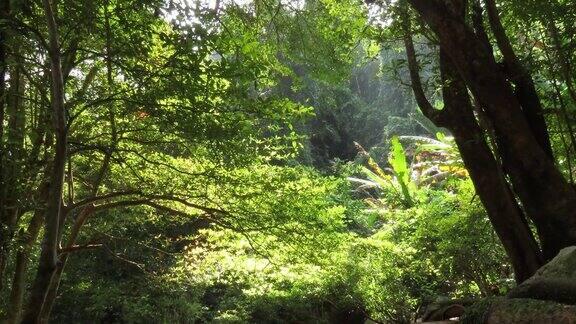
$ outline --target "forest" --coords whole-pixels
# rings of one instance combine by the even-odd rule
[[[576,323],[576,1],[565,0],[0,0],[0,323],[419,323]]]

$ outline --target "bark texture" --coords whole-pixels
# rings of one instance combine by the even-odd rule
[[[67,134],[65,114],[63,80],[58,29],[54,9],[50,0],[43,0],[43,7],[49,34],[49,54],[51,74],[51,102],[53,117],[53,126],[56,137],[54,160],[44,220],[44,237],[42,242],[39,263],[36,275],[23,319],[23,323],[40,323],[40,312],[57,266],[57,251],[60,215],[62,207],[62,194],[64,183],[65,164],[67,157]]]
[[[440,53],[440,65],[443,88],[444,110],[435,110],[427,100],[420,82],[417,60],[407,15],[405,21],[405,44],[413,89],[420,107],[424,114],[438,126],[448,128],[454,136],[464,162],[469,172],[477,193],[487,211],[488,216],[512,263],[517,281],[521,282],[530,277],[542,264],[542,255],[523,214],[507,182],[505,177],[486,140],[483,129],[479,125],[474,115],[474,110],[465,82],[460,76],[445,50],[441,46]]]
[[[454,117],[448,126],[453,135],[467,169],[474,184],[475,189],[487,212],[489,218],[512,263],[516,277],[517,282],[521,282],[529,278],[542,264],[541,253],[521,210],[517,203],[499,166],[492,153],[482,130],[475,119],[471,102],[465,85],[451,65],[446,53],[442,50],[440,61],[444,84],[443,95],[446,113]]]
[[[557,168],[530,125],[521,102],[507,76],[499,67],[491,51],[466,22],[463,17],[454,13],[444,0],[408,0],[439,38],[441,46],[477,101],[481,102],[487,116],[492,123],[505,169],[524,208],[537,227],[545,260],[551,259],[564,247],[576,244],[576,192]]]

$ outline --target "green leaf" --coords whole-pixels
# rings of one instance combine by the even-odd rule
[[[406,160],[406,156],[403,148],[399,140],[398,136],[394,136],[391,141],[392,148],[391,155],[389,159],[389,162],[394,172],[401,187],[402,193],[404,197],[404,203],[408,206],[412,206],[413,202],[412,198],[408,188],[408,184],[410,180],[410,171]]]

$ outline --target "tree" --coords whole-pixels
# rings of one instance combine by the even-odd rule
[[[42,3],[18,2],[16,8],[2,8],[1,62],[4,75],[1,91],[2,125],[7,125],[1,137],[2,194],[1,199],[0,278],[10,290],[9,298],[0,300],[8,311],[6,322],[47,322],[71,254],[99,248],[117,257],[105,237],[84,235],[93,218],[105,216],[122,217],[119,209],[152,210],[161,216],[189,218],[193,231],[210,227],[227,228],[241,233],[268,230],[284,235],[285,224],[269,215],[293,215],[276,205],[266,210],[263,197],[273,190],[265,174],[244,185],[251,169],[267,168],[271,162],[279,162],[295,156],[300,146],[293,125],[310,112],[309,108],[270,93],[281,77],[291,73],[277,51],[287,44],[269,35],[269,21],[279,15],[280,4],[233,6],[215,9],[203,3],[178,5],[161,1],[105,0],[86,3],[47,0]],[[35,282],[27,292],[28,273],[36,260]],[[324,5],[317,3],[315,11],[327,17],[335,15]],[[287,8],[279,17],[292,21],[298,10]],[[184,16],[174,19],[168,18],[174,11]],[[351,26],[361,27],[362,21],[350,21]],[[43,237],[41,246],[36,243],[41,233]]]
[[[555,164],[540,100],[530,74],[521,64],[511,45],[500,20],[494,1],[486,0],[485,6],[491,31],[504,60],[504,70],[497,62],[488,34],[485,29],[481,4],[476,2],[460,1],[414,1],[408,1],[438,39],[443,87],[444,110],[437,110],[428,103],[419,81],[418,67],[409,25],[405,25],[406,45],[413,86],[419,106],[426,115],[440,126],[444,126],[452,131],[480,196],[491,217],[492,222],[515,267],[518,281],[522,281],[532,274],[543,261],[551,259],[562,248],[576,243],[574,210],[576,202],[576,192]],[[527,225],[529,221],[534,222],[541,247],[537,248]],[[485,133],[489,134],[495,145],[491,148],[486,142]],[[470,103],[469,90],[474,98],[474,104]],[[521,203],[521,207],[516,201],[515,194]]]
[[[64,102],[64,79],[61,62],[59,32],[53,6],[50,0],[43,0],[43,6],[44,14],[47,22],[49,43],[48,53],[50,61],[51,81],[51,88],[52,124],[56,139],[54,151],[54,156],[50,173],[50,188],[48,192],[44,220],[44,235],[38,269],[31,293],[26,314],[23,319],[23,323],[35,323],[38,319],[37,313],[44,303],[46,298],[46,293],[54,275],[57,265],[59,232],[63,231],[59,223],[64,220],[62,216],[62,193],[64,185],[64,176],[68,150],[67,142],[68,138]]]

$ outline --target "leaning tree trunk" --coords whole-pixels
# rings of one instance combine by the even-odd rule
[[[93,205],[89,205],[84,207],[80,213],[75,217],[73,225],[68,236],[66,245],[63,252],[58,256],[58,263],[53,277],[46,294],[46,298],[39,315],[42,322],[48,322],[54,305],[56,300],[58,290],[72,247],[75,245],[81,230],[85,222],[93,213]],[[106,152],[102,164],[92,185],[91,197],[96,197],[109,169],[113,151],[117,144],[118,138],[114,108],[114,102],[108,108],[108,114],[110,119],[111,137],[112,148]],[[105,53],[106,57],[107,83],[108,91],[112,93],[113,84],[112,51],[112,33],[110,25],[110,14],[108,8],[109,2],[105,0],[104,10],[106,42]],[[61,221],[63,222],[68,214],[68,211],[62,213]],[[62,223],[58,241],[62,242],[62,228]],[[70,194],[70,203],[72,204],[74,199],[74,195]],[[68,180],[73,184],[73,178],[70,173]],[[86,86],[92,81],[89,75],[85,80],[89,80]]]
[[[490,0],[485,0],[491,27],[504,58],[505,71],[507,76],[514,85],[516,95],[531,129],[540,145],[549,157],[553,158],[547,129],[541,105],[531,76],[521,64],[514,51],[506,35],[497,13],[494,1]],[[530,219],[534,221],[546,259],[552,258],[556,252],[557,248],[553,248],[556,234],[554,229],[554,225],[550,223],[550,219],[543,218],[540,214],[540,205],[532,200],[524,201],[524,209]],[[482,9],[478,0],[473,4],[473,22],[476,35],[490,53],[493,51],[483,24]],[[509,157],[513,155],[506,144],[496,139],[494,147],[498,147],[501,155],[503,166],[507,173],[514,172],[516,162]],[[524,184],[518,182],[518,178],[512,178],[515,191],[521,197],[529,197]],[[494,133],[491,123],[485,128]],[[486,113],[480,109],[481,115]]]
[[[43,210],[37,210],[33,216],[26,232],[23,236],[20,249],[17,253],[14,268],[14,273],[8,309],[8,315],[6,321],[7,324],[16,324],[20,322],[25,289],[25,283],[29,260],[32,249],[37,240],[38,235],[42,225]]]
[[[417,61],[411,33],[408,14],[405,12],[404,22],[405,44],[413,90],[419,106],[424,114],[438,126],[447,128],[451,131],[460,150],[461,155],[473,181],[477,193],[486,209],[489,218],[511,261],[518,283],[530,277],[542,264],[541,253],[523,214],[517,203],[500,167],[488,145],[482,129],[478,124],[473,113],[473,107],[466,86],[454,68],[445,51],[440,51],[440,65],[443,84],[444,110],[435,110],[426,98],[420,80]]]
[[[452,133],[460,152],[461,156],[473,182],[476,191],[486,210],[495,231],[503,245],[512,264],[517,282],[522,282],[532,276],[543,263],[541,253],[522,211],[518,205],[500,167],[495,159],[482,130],[475,119],[471,102],[466,86],[456,73],[445,53],[441,51],[440,63],[443,76],[443,96],[446,113],[455,117],[447,127]]]
[[[75,244],[82,228],[85,222],[94,210],[93,205],[89,205],[84,207],[77,217],[68,237],[68,241],[63,251],[60,255],[58,264],[54,274],[54,277],[48,289],[45,302],[40,312],[40,317],[42,322],[48,322],[51,312],[55,302],[62,275],[64,271],[70,252]]]
[[[27,230],[19,232],[19,238],[14,266],[12,284],[8,308],[6,323],[11,324],[20,323],[22,312],[25,290],[30,258],[32,252],[43,224],[44,216],[45,212],[44,208],[48,197],[49,183],[52,167],[49,162],[44,168],[43,176],[34,199],[37,203],[33,216],[29,222]],[[32,161],[39,159],[38,155],[41,149],[47,153],[53,145],[53,136],[44,130],[49,122],[49,119],[46,113],[41,111],[38,115],[38,120],[36,126],[36,131],[37,137],[34,142],[35,148],[28,157],[28,161],[27,165],[32,165]]]
[[[542,107],[532,78],[528,71],[524,68],[516,55],[500,20],[496,5],[495,0],[485,0],[488,17],[490,25],[499,49],[503,56],[506,69],[505,70],[510,81],[514,86],[514,90],[527,121],[536,139],[547,155],[554,161],[552,149]],[[528,203],[525,204],[526,211],[536,224],[537,228],[546,258],[550,259],[556,254],[558,247],[554,248],[557,235],[554,222],[550,219],[541,217],[540,204]],[[505,158],[504,161],[507,172],[514,172],[515,166],[515,162]],[[516,192],[521,196],[530,196],[530,193],[526,193],[522,183],[515,187]],[[502,145],[504,152],[506,149],[505,144]]]
[[[499,68],[491,52],[466,23],[464,19],[454,14],[443,0],[408,0],[419,13],[422,18],[439,37],[441,45],[477,100],[483,103],[487,117],[491,120],[506,166],[506,170],[524,207],[538,229],[545,258],[549,259],[558,253],[561,248],[576,244],[576,192],[564,177],[538,141],[525,116],[521,105],[506,75]]]
[[[56,136],[55,153],[45,216],[44,236],[41,248],[41,252],[36,276],[27,305],[23,323],[36,323],[40,320],[39,315],[57,265],[57,247],[59,231],[59,222],[62,204],[62,195],[66,156],[67,158],[67,134],[65,114],[63,81],[61,63],[60,47],[58,33],[58,29],[53,8],[50,0],[42,0],[47,23],[49,36],[49,53],[51,72],[51,95],[54,130]]]
[[[505,69],[511,82],[514,84],[516,95],[533,134],[541,147],[549,157],[553,160],[553,152],[541,103],[531,76],[521,63],[513,48],[502,24],[496,6],[495,0],[484,0],[489,20],[490,26],[499,49],[504,59]]]

